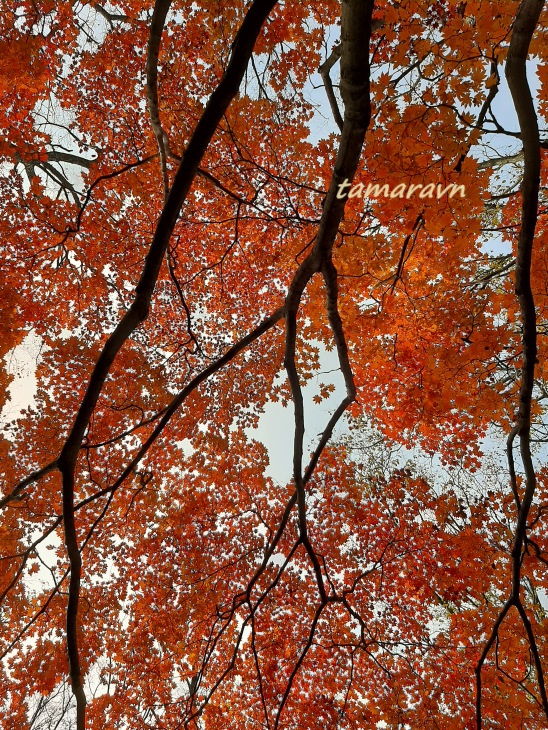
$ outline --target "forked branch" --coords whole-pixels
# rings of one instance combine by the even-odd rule
[[[223,77],[212,94],[188,144],[159,218],[132,304],[106,342],[94,368],[73,425],[62,449],[57,465],[63,477],[63,512],[66,546],[71,572],[67,613],[67,642],[72,688],[77,700],[77,730],[85,730],[85,697],[79,659],[77,631],[81,565],[74,514],[74,491],[76,462],[85,433],[111,367],[119,351],[137,327],[146,320],[151,300],[172,233],[205,152],[231,101],[237,93],[262,25],[276,4],[276,0],[255,0],[250,7],[234,40],[231,58]],[[158,19],[162,16],[164,10],[158,9]]]
[[[537,330],[535,305],[531,284],[532,251],[538,214],[541,157],[538,122],[527,77],[526,64],[530,44],[544,4],[544,0],[522,0],[514,24],[506,65],[506,75],[518,118],[523,145],[524,167],[522,186],[522,199],[521,220],[516,259],[515,290],[519,302],[522,331],[523,359],[517,423],[509,438],[507,451],[512,487],[517,508],[517,518],[511,555],[512,581],[510,596],[499,614],[476,668],[477,688],[476,721],[478,730],[482,728],[481,672],[489,651],[498,636],[499,629],[510,607],[515,606],[525,628],[534,661],[543,710],[548,721],[548,705],[543,670],[532,627],[521,599],[521,574],[528,519],[537,481],[531,453],[530,437],[531,425],[531,406],[533,394],[535,366],[537,358]],[[525,487],[521,499],[517,489],[512,448],[515,435],[519,438],[521,458],[525,477]]]

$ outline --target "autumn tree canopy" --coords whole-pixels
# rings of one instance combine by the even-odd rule
[[[0,719],[5,730],[94,729],[295,730],[545,728],[548,722],[548,558],[547,375],[548,295],[547,123],[548,111],[548,18],[543,0],[328,0],[88,1],[5,0],[0,14],[1,406],[9,405],[12,355],[29,335],[39,344],[36,397],[22,412],[4,417],[1,441]],[[283,402],[293,413],[292,479],[283,485],[268,476],[269,452],[254,432],[264,407]],[[303,386],[315,381],[316,400],[336,403],[320,425],[304,405]],[[332,350],[345,386],[335,390],[320,362]],[[405,463],[390,456],[405,448]]]

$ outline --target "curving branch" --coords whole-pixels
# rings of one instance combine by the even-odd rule
[[[342,51],[342,46],[339,41],[334,47],[328,58],[320,65],[318,70],[323,80],[325,89],[334,119],[338,127],[342,132],[343,124],[343,119],[341,115],[337,100],[335,96],[332,81],[330,75],[330,71],[340,58]]]
[[[344,123],[334,91],[334,89],[330,74],[331,69],[334,67],[341,57],[342,51],[342,44],[340,40],[334,46],[328,58],[319,66],[318,71],[322,78],[332,113],[335,121],[340,131],[342,131]],[[371,19],[370,24],[371,32],[381,29],[384,25],[383,19]]]
[[[320,607],[310,635],[312,641],[317,621],[324,606],[331,600],[341,600],[336,595],[328,596],[320,561],[307,533],[305,488],[331,435],[335,425],[355,397],[355,390],[342,323],[338,310],[337,271],[331,259],[332,250],[343,214],[346,201],[337,196],[340,184],[345,179],[351,180],[355,175],[370,117],[369,84],[369,49],[362,39],[370,37],[373,1],[351,0],[343,6],[342,80],[345,105],[345,119],[333,175],[324,204],[318,231],[311,251],[297,269],[289,286],[282,315],[286,323],[286,338],[284,362],[291,388],[295,412],[293,471],[295,491],[287,502],[276,532],[266,546],[262,562],[250,578],[244,591],[234,596],[230,609],[218,609],[218,627],[209,637],[199,675],[203,674],[238,607],[248,604],[251,608],[243,626],[252,621],[255,611],[283,572],[284,566],[252,607],[251,594],[265,570],[274,551],[285,533],[294,507],[298,508],[298,536],[291,549],[290,557],[301,544],[306,551],[315,575],[320,599]],[[296,364],[297,319],[303,295],[314,274],[321,272],[324,277],[327,295],[327,314],[337,349],[347,391],[346,395],[327,424],[310,462],[303,473],[304,407],[301,386]],[[240,628],[229,664],[217,679],[202,702],[185,721],[185,726],[199,716],[224,678],[232,671],[242,634]],[[301,653],[294,667],[275,720],[277,725],[307,653],[307,649]]]
[[[325,199],[317,235],[312,250],[300,265],[289,287],[285,305],[286,339],[284,362],[292,394],[295,414],[293,465],[293,476],[296,488],[299,518],[299,536],[308,553],[315,572],[319,591],[322,601],[328,600],[319,562],[307,535],[305,482],[302,469],[305,425],[303,397],[296,362],[297,316],[304,291],[314,274],[324,270],[328,289],[328,314],[347,387],[348,395],[335,414],[335,421],[329,424],[307,472],[308,479],[335,424],[355,395],[340,319],[336,306],[336,272],[331,261],[332,250],[344,212],[346,198],[337,196],[342,181],[352,181],[356,172],[371,115],[369,49],[373,1],[350,0],[344,3],[342,9],[341,80],[341,93],[346,107],[338,152],[328,192]]]
[[[531,407],[537,346],[536,311],[531,285],[531,268],[533,244],[538,214],[538,205],[540,181],[540,146],[538,122],[526,73],[526,61],[530,42],[545,0],[525,0],[520,7],[515,23],[506,66],[506,75],[518,117],[523,142],[524,168],[522,187],[522,213],[516,261],[515,288],[519,303],[523,328],[522,342],[523,348],[522,380],[519,398],[519,408],[517,425],[521,454],[526,476],[526,485],[516,527],[513,557],[520,555],[525,535],[527,519],[536,484],[536,477],[531,457],[530,445]],[[514,583],[514,592],[519,587]]]
[[[535,365],[537,358],[537,330],[535,305],[531,284],[532,251],[538,214],[541,157],[538,121],[527,76],[526,65],[530,44],[544,4],[544,0],[523,0],[518,10],[513,28],[506,65],[506,76],[518,118],[523,146],[524,168],[521,190],[522,194],[521,222],[516,257],[515,289],[520,308],[523,356],[517,424],[508,437],[507,454],[512,488],[517,508],[517,518],[511,554],[512,562],[512,583],[510,596],[499,614],[476,667],[476,722],[478,730],[482,728],[481,691],[481,672],[489,651],[498,638],[499,629],[510,607],[515,607],[525,628],[534,660],[543,710],[548,721],[548,702],[543,671],[533,631],[521,599],[521,570],[526,537],[528,519],[537,481],[531,453],[530,435],[531,427],[531,407],[534,384]],[[521,457],[525,476],[525,487],[521,500],[517,488],[513,460],[512,447],[516,434],[519,439]]]
[[[206,150],[231,101],[237,93],[262,25],[276,4],[276,0],[254,0],[247,13],[233,43],[233,51],[225,73],[209,100],[185,151],[157,224],[155,231],[136,290],[133,302],[106,342],[97,360],[72,427],[63,447],[58,462],[63,482],[63,512],[66,546],[71,571],[67,612],[67,645],[72,689],[77,701],[77,730],[84,730],[86,701],[79,659],[78,638],[78,609],[82,566],[75,523],[74,504],[75,470],[80,447],[93,412],[111,367],[119,351],[137,327],[146,320],[151,300],[169,242],[180,212]]]

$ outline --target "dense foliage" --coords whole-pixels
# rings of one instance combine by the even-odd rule
[[[2,482],[0,719],[5,730],[60,728],[346,729],[363,728],[545,728],[548,721],[547,525],[548,471],[544,463],[548,304],[547,118],[548,114],[548,20],[543,0],[318,0],[291,3],[273,0],[54,2],[50,0],[4,0],[0,15],[1,403],[9,407],[12,353],[31,336],[41,351],[35,362],[37,391],[30,407],[5,420],[0,445]],[[266,404],[281,401],[295,414],[291,481],[282,485],[268,476],[268,449],[252,435]],[[310,380],[333,414],[321,425],[304,408],[303,385]],[[344,385],[335,389],[321,362],[334,350]],[[335,426],[344,422],[351,434],[333,439]]]

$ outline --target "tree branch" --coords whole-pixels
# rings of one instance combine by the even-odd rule
[[[544,0],[523,0],[517,13],[510,42],[506,65],[506,76],[518,118],[523,145],[524,171],[521,189],[522,193],[521,223],[517,249],[515,281],[515,290],[519,302],[522,331],[523,360],[517,425],[508,438],[507,453],[512,487],[518,508],[518,513],[511,553],[512,561],[512,584],[510,597],[499,614],[491,634],[476,668],[477,683],[476,720],[478,730],[482,728],[481,695],[481,669],[506,614],[512,605],[516,607],[527,632],[531,651],[533,652],[544,712],[548,720],[548,706],[543,673],[532,629],[521,602],[521,575],[522,557],[526,536],[528,516],[536,487],[536,476],[530,448],[531,410],[535,366],[537,355],[537,333],[535,304],[531,286],[531,274],[532,252],[538,213],[541,155],[538,122],[527,77],[526,65],[530,44],[544,4]],[[512,445],[516,433],[519,437],[521,457],[525,475],[525,488],[521,504],[515,481],[515,472],[513,464]]]
[[[212,94],[189,142],[162,210],[136,291],[134,301],[106,342],[94,368],[73,425],[60,454],[58,467],[63,479],[63,511],[66,547],[71,571],[67,612],[67,643],[72,687],[77,701],[77,730],[85,730],[85,698],[79,661],[77,626],[81,564],[74,515],[74,490],[76,461],[85,432],[109,371],[119,351],[136,328],[147,319],[151,299],[171,235],[202,158],[232,99],[237,93],[255,43],[264,22],[275,5],[277,0],[254,0],[236,36],[231,57],[223,77]]]
[[[345,350],[344,338],[341,339],[342,325],[336,320],[333,308],[330,303],[334,291],[333,268],[329,267],[333,247],[343,214],[347,198],[337,196],[342,181],[352,181],[357,168],[371,114],[369,87],[370,82],[369,47],[373,1],[351,0],[342,4],[341,90],[345,106],[345,115],[338,152],[328,192],[325,199],[317,236],[312,250],[299,267],[289,287],[285,306],[286,328],[286,341],[284,362],[293,398],[295,415],[293,466],[293,476],[296,487],[299,516],[299,535],[308,552],[314,567],[322,600],[326,599],[325,588],[317,559],[308,539],[306,521],[306,507],[305,484],[302,471],[303,447],[305,426],[303,398],[296,363],[297,315],[303,293],[313,275],[327,265],[326,270],[331,293],[328,297],[328,311],[341,361],[347,372],[342,371],[347,380],[349,366]],[[347,389],[354,399],[353,383],[347,381]],[[325,434],[331,433],[333,427],[328,425]],[[317,454],[321,453],[322,445]]]
[[[159,52],[164,25],[171,5],[171,0],[156,0],[150,27],[146,66],[147,82],[147,100],[151,125],[157,141],[160,157],[161,173],[163,182],[165,199],[168,196],[169,184],[167,166],[167,151],[169,147],[169,141],[162,127],[159,114],[158,87],[158,68]]]
[[[336,64],[340,57],[342,52],[342,45],[339,41],[334,47],[329,57],[320,65],[318,70],[323,80],[325,89],[335,122],[341,131],[343,127],[343,121],[335,95],[330,75],[331,68]]]
[[[0,508],[7,506],[11,501],[22,499],[24,496],[24,489],[29,485],[39,480],[48,474],[57,469],[57,458],[47,465],[37,471],[33,472],[21,481],[13,488],[11,492],[0,500]]]

